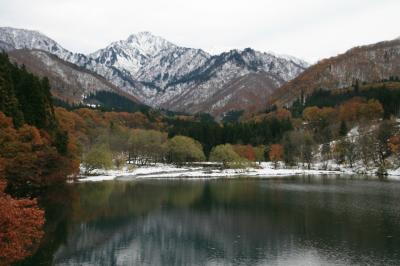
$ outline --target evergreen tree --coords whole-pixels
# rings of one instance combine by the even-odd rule
[[[41,79],[28,72],[24,66],[19,67],[11,63],[7,55],[3,53],[0,57],[0,111],[13,118],[13,122],[17,127],[21,126],[24,122],[42,129],[46,129],[53,132],[56,128],[56,122],[53,108],[49,82],[47,78]]]
[[[342,120],[340,125],[339,134],[339,135],[343,137],[344,136],[346,136],[348,131],[346,123],[344,120]]]

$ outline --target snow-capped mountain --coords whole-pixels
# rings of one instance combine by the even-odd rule
[[[254,102],[254,97],[246,98],[246,84],[252,84],[254,90],[267,97],[270,92],[286,82],[294,78],[309,66],[306,62],[290,56],[279,56],[274,54],[255,51],[249,48],[244,50],[234,50],[213,56],[200,49],[181,47],[148,32],[143,32],[131,35],[125,40],[113,42],[106,47],[88,55],[72,53],[39,32],[8,28],[0,28],[0,49],[39,49],[53,54],[62,59],[99,74],[116,86],[139,99],[143,103],[157,108],[161,107],[173,110],[193,112],[208,112],[218,116],[223,112],[229,111],[225,106],[229,102],[233,109],[247,109],[249,105],[244,103]],[[233,104],[240,93],[241,99]],[[256,101],[259,109],[264,106]],[[249,74],[249,82],[245,79]]]
[[[158,102],[155,98],[163,94],[168,86],[205,63],[211,57],[206,52],[196,49],[180,47],[148,32],[142,32],[135,35],[130,35],[126,40],[122,40],[112,43],[105,48],[98,51],[92,54],[88,55],[89,62],[86,67],[104,76],[116,85],[121,87],[130,92],[139,98],[145,103],[154,107],[159,107]]]
[[[7,51],[18,49],[27,49],[31,50],[33,49],[42,50],[51,53],[64,60],[77,64],[85,64],[87,60],[86,56],[82,54],[77,53],[73,53],[64,48],[52,39],[37,31],[21,29],[12,28],[8,27],[0,27],[0,49]]]
[[[130,35],[126,40],[122,40],[112,43],[103,49],[101,49],[87,56],[93,59],[98,63],[110,67],[114,67],[130,74],[136,73],[161,51],[175,48],[175,45],[159,37],[153,35],[148,32],[141,32],[136,35]]]
[[[304,65],[300,65],[295,62],[266,53],[257,52],[249,48],[242,51],[238,50],[234,50],[211,57],[202,65],[186,75],[173,84],[170,84],[162,93],[158,93],[154,98],[155,104],[171,110],[180,111],[198,112],[207,111],[215,115],[222,114],[216,110],[222,110],[229,111],[222,107],[229,101],[244,102],[248,101],[256,103],[250,98],[246,100],[247,95],[243,91],[243,87],[247,75],[252,81],[256,77],[262,80],[268,79],[268,82],[251,82],[258,85],[254,89],[260,93],[260,96],[270,92],[287,81],[293,79],[305,69]],[[239,89],[242,91],[240,99],[231,96]],[[225,98],[220,99],[221,91],[224,91]],[[236,109],[245,108],[241,104],[237,104]],[[240,86],[234,81],[241,77]],[[254,109],[259,109],[265,106],[262,105]],[[217,96],[219,100],[214,99]],[[215,103],[210,105],[211,101]]]

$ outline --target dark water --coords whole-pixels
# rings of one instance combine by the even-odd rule
[[[132,182],[118,182],[86,183],[70,185],[53,192],[44,200],[48,212],[45,242],[34,257],[26,261],[24,265],[400,265],[400,182],[358,179],[314,178],[299,177],[275,180],[245,179],[200,181],[186,180],[152,180]]]

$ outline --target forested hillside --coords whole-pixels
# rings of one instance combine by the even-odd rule
[[[356,84],[356,82],[378,82],[382,80],[387,80],[400,76],[400,40],[396,39],[391,41],[380,42],[375,44],[362,46],[353,48],[344,53],[337,56],[321,60],[309,68],[294,79],[290,81],[272,93],[269,102],[270,105],[289,106],[302,95],[307,96],[320,89],[327,90],[334,90],[346,88]]]

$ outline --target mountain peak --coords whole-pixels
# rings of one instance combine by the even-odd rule
[[[138,50],[142,53],[148,56],[153,56],[159,52],[159,51],[175,47],[177,46],[161,37],[153,35],[153,34],[147,31],[143,31],[145,32],[141,32],[134,34],[130,35],[126,40],[125,42],[131,46],[132,48],[136,48]]]

